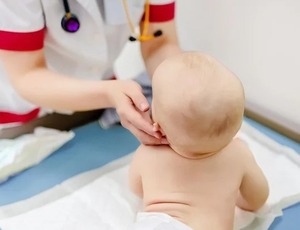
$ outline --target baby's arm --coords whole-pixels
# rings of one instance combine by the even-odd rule
[[[141,198],[143,197],[143,193],[142,182],[140,172],[140,167],[144,167],[141,164],[140,156],[143,150],[142,146],[140,146],[136,151],[131,162],[129,170],[129,184],[131,191]]]
[[[254,211],[258,209],[263,206],[267,199],[269,194],[269,189],[267,180],[261,169],[256,162],[255,159],[250,150],[246,145],[246,144],[240,141],[239,145],[241,148],[241,153],[243,156],[243,160],[245,167],[245,172],[241,183],[239,195],[237,202],[237,206],[245,210]]]

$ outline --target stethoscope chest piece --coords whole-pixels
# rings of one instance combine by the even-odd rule
[[[62,28],[67,32],[73,33],[78,31],[80,27],[80,23],[77,17],[76,16],[76,15],[70,13],[68,14],[67,14],[62,18],[61,23]]]
[[[68,0],[63,0],[64,6],[65,14],[62,19],[61,21],[61,25],[62,27],[66,32],[73,33],[78,31],[80,27],[80,23],[76,15],[71,13],[69,5]]]

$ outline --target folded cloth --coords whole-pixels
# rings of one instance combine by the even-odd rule
[[[26,134],[19,137],[15,139],[0,139],[0,183],[5,181],[11,176],[24,170],[40,162],[60,147],[65,143],[74,137],[74,133],[72,131],[64,132],[53,129],[39,127],[35,129],[33,134]]]
[[[137,214],[141,209],[142,203],[135,195],[130,192],[128,184],[128,165],[131,159],[131,155],[110,163],[122,166],[108,172],[101,168],[75,177],[54,188],[46,193],[40,195],[44,199],[39,199],[39,195],[28,200],[4,207],[0,207],[0,228],[7,230],[17,230],[21,229],[42,230],[75,230],[79,229],[124,230],[131,226],[134,222]],[[242,139],[247,143],[253,152],[256,159],[266,176],[268,180],[270,188],[270,195],[265,205],[258,211],[254,213],[241,210],[236,207],[235,222],[235,229],[252,230],[267,230],[276,217],[282,215],[282,209],[294,204],[300,201],[300,185],[299,181],[300,169],[300,156],[293,150],[275,142],[245,123],[244,122],[242,129],[238,135]],[[75,185],[87,180],[91,182],[81,187]],[[18,213],[19,207],[23,207],[23,211]],[[51,197],[47,201],[47,196],[52,193]],[[15,215],[9,215],[13,209]],[[65,196],[60,196],[60,193],[65,193]],[[58,197],[55,201],[52,197]],[[89,176],[94,179],[89,180]],[[24,208],[27,207],[26,212]]]

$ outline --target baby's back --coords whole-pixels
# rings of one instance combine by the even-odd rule
[[[174,152],[170,147],[164,146],[157,147],[144,146],[137,152],[139,164],[139,172],[141,176],[142,182],[144,202],[144,211],[149,212],[163,212],[185,223],[196,230],[205,229],[233,229],[234,210],[238,193],[244,170],[243,165],[240,160],[242,156],[237,147],[236,141],[232,141],[229,145],[220,152],[206,158],[190,159],[181,156]]]

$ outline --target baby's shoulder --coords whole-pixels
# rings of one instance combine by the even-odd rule
[[[147,158],[157,157],[157,155],[165,154],[167,153],[174,152],[169,146],[165,145],[158,145],[154,146],[146,145],[140,145],[136,151],[136,153],[134,153],[140,157]]]
[[[240,137],[236,137],[232,139],[230,143],[230,145],[234,147],[235,148],[245,148],[243,147],[247,146],[246,142],[239,138]]]
[[[246,142],[241,139],[237,137],[233,139],[227,147],[226,150],[231,153],[238,159],[242,159],[246,160],[253,157],[253,155],[249,147]]]
[[[141,145],[136,151],[133,157],[134,161],[137,164],[140,171],[147,171],[148,169],[152,169],[155,164],[156,168],[164,162],[168,162],[172,159],[174,159],[174,153],[172,154],[169,152],[173,149],[167,146],[155,146]]]
[[[171,150],[170,146],[166,145],[147,145],[141,144],[136,151],[143,152],[154,152],[169,151]]]

